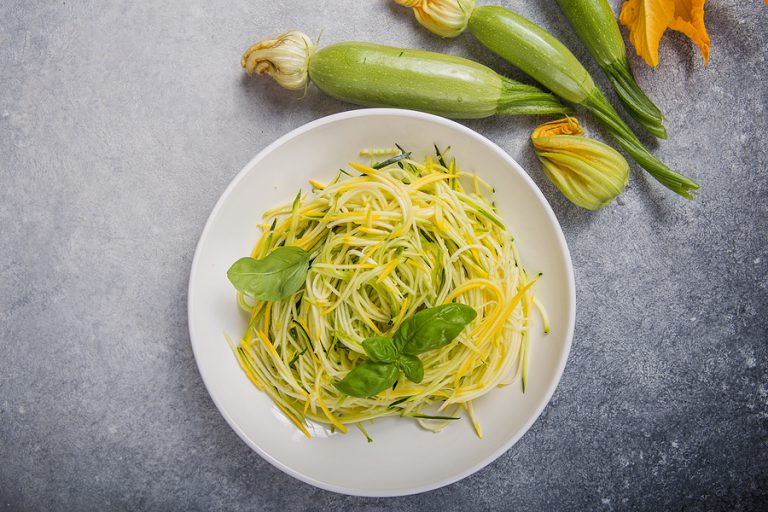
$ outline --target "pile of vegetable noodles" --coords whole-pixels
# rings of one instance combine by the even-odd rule
[[[266,392],[308,438],[307,419],[331,425],[331,429],[347,432],[347,425],[355,424],[365,433],[360,422],[389,415],[412,416],[425,428],[438,431],[465,410],[480,437],[482,433],[471,402],[498,386],[521,380],[525,390],[530,312],[534,308],[541,311],[547,331],[547,320],[531,290],[539,276],[528,277],[522,266],[513,239],[484,193],[493,189],[477,176],[460,171],[455,161],[436,149],[436,157],[417,162],[404,152],[372,166],[350,164],[355,173],[341,170],[328,185],[311,180],[313,194],[299,194],[292,203],[265,212],[264,232],[250,257],[236,261],[227,275],[238,290],[239,305],[250,314],[250,324],[235,351],[243,370],[258,388]],[[395,153],[369,152],[372,161]]]

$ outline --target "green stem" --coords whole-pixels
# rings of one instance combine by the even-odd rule
[[[599,90],[594,89],[582,105],[594,115],[601,120],[614,138],[621,146],[628,153],[635,159],[640,166],[648,172],[657,180],[666,187],[680,195],[689,199],[693,199],[693,193],[699,189],[699,185],[689,178],[672,170],[652,155],[643,145],[617,113]]]
[[[573,112],[573,109],[562,104],[557,97],[549,93],[544,92],[538,88],[518,82],[502,77],[502,91],[499,99],[496,113],[503,115],[528,114],[530,115],[559,114],[565,115]]]
[[[659,138],[666,139],[667,135],[666,128],[661,124],[664,118],[661,111],[645,93],[636,81],[625,57],[602,67],[612,84],[620,99],[634,119],[650,133]]]

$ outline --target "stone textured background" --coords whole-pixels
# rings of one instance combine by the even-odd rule
[[[200,0],[142,2],[7,0],[0,3],[0,510],[512,510],[753,510],[768,507],[768,89],[768,7],[761,1],[711,0],[705,15],[713,44],[708,68],[691,42],[675,32],[664,36],[657,70],[631,58],[639,79],[667,114],[670,138],[654,147],[658,157],[701,182],[702,194],[693,202],[677,198],[635,167],[627,192],[605,210],[593,214],[570,205],[545,179],[527,140],[537,118],[490,119],[465,123],[501,145],[527,169],[552,204],[568,239],[576,270],[578,306],[575,344],[555,397],[527,435],[500,459],[466,480],[426,494],[387,500],[353,498],[315,489],[278,471],[243,444],[219,415],[202,384],[190,348],[186,322],[186,288],[193,250],[208,214],[229,181],[254,154],[282,134],[320,116],[352,108],[312,90],[303,101],[266,79],[246,79],[239,66],[239,55],[252,41],[297,27],[327,43],[354,38],[468,55],[518,79],[520,75],[466,36],[452,41],[437,40],[416,26],[408,13],[384,0],[246,1]],[[498,1],[547,26],[582,58],[600,85],[608,85],[552,2]]]

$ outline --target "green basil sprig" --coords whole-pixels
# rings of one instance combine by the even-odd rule
[[[443,347],[455,339],[458,335],[478,314],[473,308],[459,303],[452,303],[422,310],[404,321],[392,339],[380,336],[370,337],[363,341],[362,346],[369,358],[350,371],[342,380],[335,384],[338,389],[348,395],[364,398],[372,396],[394,385],[402,371],[410,381],[417,383],[422,381],[424,374],[423,364],[418,354]]]
[[[309,253],[296,246],[283,246],[275,249],[262,259],[256,259],[248,257],[241,258],[233,264],[227,272],[227,276],[237,290],[257,300],[268,301],[277,301],[289,297],[304,285],[309,267]]]

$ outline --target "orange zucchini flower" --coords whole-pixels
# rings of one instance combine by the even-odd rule
[[[689,37],[699,47],[706,65],[708,61],[710,46],[710,41],[704,22],[704,6],[705,0],[626,0],[623,5],[618,20],[629,29],[629,38],[639,55],[650,65],[654,67],[658,65],[658,52],[659,42],[667,28],[681,32]]]

